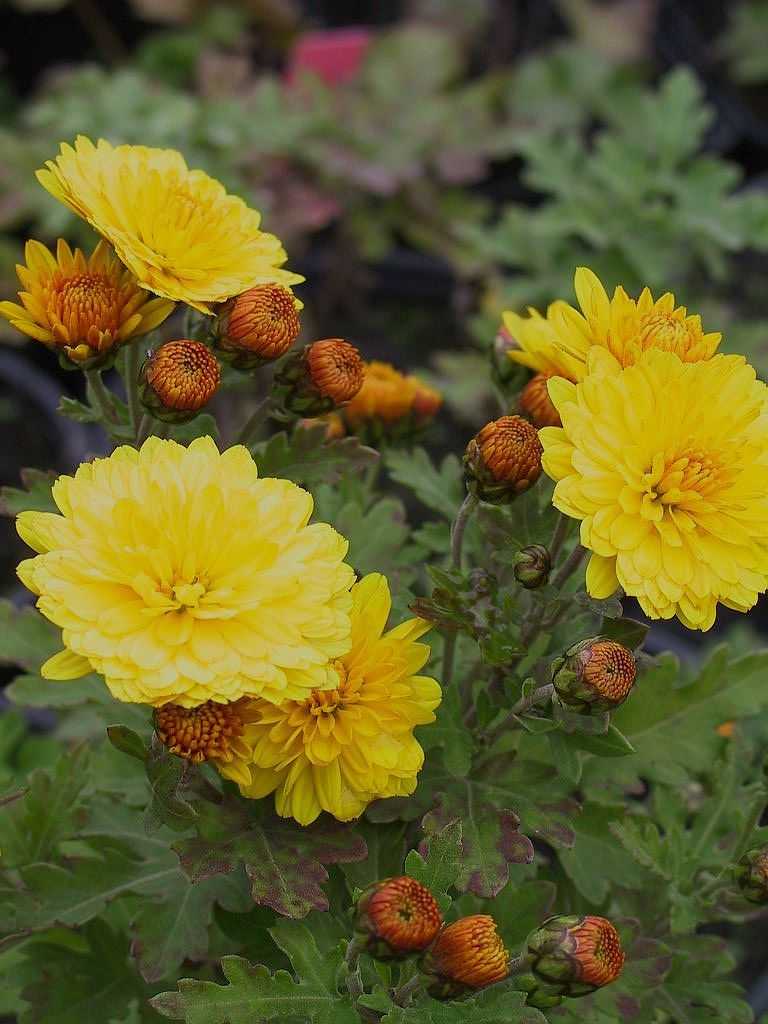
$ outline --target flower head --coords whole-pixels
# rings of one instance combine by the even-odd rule
[[[0,302],[0,314],[19,330],[64,355],[75,364],[87,368],[103,364],[113,356],[118,346],[135,336],[147,333],[164,321],[173,310],[173,302],[151,297],[116,259],[105,242],[100,242],[88,258],[79,248],[73,252],[65,241],[59,240],[55,257],[42,243],[30,239],[25,246],[26,266],[17,265],[17,273],[23,289],[19,294],[21,305],[11,302]]]
[[[531,379],[520,394],[520,410],[523,415],[530,419],[534,426],[538,428],[549,426],[561,426],[560,418],[549,396],[548,389],[548,382],[553,375],[549,373],[538,373]]]
[[[368,944],[375,952],[375,956],[390,955],[402,955],[423,950],[432,943],[441,928],[443,921],[439,908],[430,890],[414,879],[407,876],[400,876],[375,883],[367,889],[358,902],[357,911],[356,931],[368,937]]]
[[[276,381],[284,386],[283,403],[288,410],[297,414],[313,416],[320,415],[346,403],[358,393],[363,384],[365,374],[364,363],[356,347],[341,339],[324,339],[311,344],[289,358],[276,374]]]
[[[464,459],[464,463],[468,484],[485,501],[506,501],[529,489],[540,475],[542,447],[536,430],[529,422],[518,416],[505,416],[487,424],[468,444]]]
[[[684,363],[674,354],[653,350],[642,355],[636,365],[624,369],[603,349],[594,347],[588,359],[590,376],[577,386],[561,380],[550,381],[550,392],[564,427],[541,429],[544,470],[557,481],[552,502],[567,515],[582,520],[581,543],[593,552],[587,571],[587,589],[596,598],[608,597],[620,586],[637,600],[651,618],[677,616],[688,628],[707,629],[714,623],[717,601],[742,612],[752,607],[768,581],[768,422],[765,415],[767,390],[742,357],[718,355],[705,362]]]
[[[562,703],[571,706],[604,711],[617,707],[625,701],[634,686],[637,670],[636,660],[632,652],[622,645],[606,637],[596,637],[574,644],[553,667],[553,684]]]
[[[744,897],[750,902],[757,904],[768,904],[768,847],[764,846],[749,851],[741,857],[736,867],[735,875],[740,889]]]
[[[237,781],[247,781],[247,773],[242,772],[241,765],[251,756],[252,748],[247,739],[247,726],[253,719],[252,702],[246,697],[227,704],[210,701],[193,708],[186,708],[176,704],[167,704],[156,709],[154,715],[155,730],[159,739],[171,753],[196,763],[212,760],[222,774]]]
[[[177,340],[165,344],[150,355],[142,371],[144,385],[144,401],[158,418],[179,420],[193,416],[213,397],[220,383],[220,371],[218,362],[208,347],[200,342],[192,340]]]
[[[258,285],[231,299],[220,309],[216,324],[217,348],[238,368],[248,369],[279,358],[290,349],[300,332],[299,304],[289,289],[279,284],[269,283]]]
[[[527,318],[508,310],[503,315],[503,326],[506,342],[505,348],[508,358],[514,362],[527,367],[539,374],[562,376],[570,380],[579,380],[583,375],[583,368],[578,360],[569,355],[560,345],[558,336],[552,324],[552,314],[555,307],[550,305],[546,318],[533,308],[529,308]]]
[[[531,973],[516,978],[517,986],[528,992],[527,1004],[543,1008],[556,1005],[565,997],[577,997],[586,995],[616,980],[623,968],[625,958],[619,934],[613,924],[603,917],[589,915],[581,917],[562,915],[549,918],[529,935],[526,944]]]
[[[260,214],[248,207],[242,199],[227,193],[221,184],[200,170],[189,170],[182,155],[175,150],[125,145],[115,147],[101,138],[96,145],[85,136],[78,136],[74,145],[62,144],[58,157],[36,173],[39,181],[49,192],[95,228],[112,246],[143,287],[161,296],[186,303],[207,314],[212,306],[261,283],[277,282],[289,286],[303,279],[281,268],[287,257],[277,237],[260,231]]]
[[[416,376],[403,374],[390,364],[378,361],[371,361],[365,365],[365,378],[361,388],[344,409],[344,417],[351,428],[356,429],[375,424],[390,428],[398,425],[406,427],[423,424],[439,407],[441,400],[439,393],[430,388]]]
[[[668,292],[655,301],[648,287],[644,289],[637,300],[631,299],[622,287],[617,287],[610,299],[598,277],[589,268],[581,267],[576,270],[574,285],[581,313],[563,301],[554,303],[548,314],[560,347],[579,363],[581,371],[573,380],[582,380],[589,350],[596,345],[607,349],[623,367],[635,364],[644,352],[652,349],[673,353],[683,362],[697,362],[711,358],[715,354],[721,339],[721,333],[703,333],[700,315],[688,315],[686,307],[676,307],[674,295]]]
[[[258,799],[274,791],[276,811],[283,817],[294,817],[302,826],[313,822],[323,810],[344,821],[358,817],[373,799],[409,795],[414,791],[425,754],[413,734],[414,726],[432,723],[442,694],[436,680],[418,673],[429,657],[429,646],[415,642],[431,627],[421,619],[412,619],[384,633],[391,606],[388,584],[383,576],[371,573],[352,588],[352,648],[334,662],[335,690],[314,691],[303,699],[293,699],[274,706],[258,701],[259,719],[254,728],[254,746],[250,785],[241,785],[242,795]]]
[[[111,456],[81,465],[73,477],[61,476],[53,487],[53,497],[62,513],[22,512],[16,521],[21,537],[40,554],[19,565],[19,577],[37,596],[40,611],[62,629],[65,649],[42,666],[45,678],[75,678],[93,669],[100,673],[116,699],[159,706],[170,702],[190,708],[210,700],[229,702],[244,696],[261,696],[269,700],[298,699],[336,684],[337,674],[328,662],[349,650],[352,570],[343,562],[348,543],[326,524],[308,524],[313,508],[311,495],[287,480],[259,478],[251,454],[241,445],[220,453],[209,436],[185,446],[151,437],[141,448],[119,447]]]
[[[439,935],[425,961],[425,972],[433,976],[435,980],[430,986],[430,994],[444,998],[459,994],[467,989],[476,990],[503,980],[508,975],[510,958],[493,918],[487,915],[473,915],[462,918],[446,927]]]

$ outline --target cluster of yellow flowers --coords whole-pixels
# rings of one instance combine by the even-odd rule
[[[185,446],[152,436],[139,447],[123,446],[57,480],[52,494],[60,513],[26,511],[18,516],[18,532],[36,554],[17,569],[43,614],[62,629],[63,649],[42,666],[43,677],[68,681],[96,670],[116,699],[154,706],[156,730],[170,750],[196,761],[210,760],[250,798],[274,793],[277,812],[308,825],[324,810],[345,821],[358,816],[373,799],[411,794],[424,758],[413,728],[433,721],[442,693],[436,681],[420,674],[430,649],[417,641],[430,627],[415,618],[385,633],[391,603],[386,578],[376,574],[359,581],[346,561],[348,542],[326,523],[310,523],[314,504],[308,492],[284,479],[260,479],[249,449],[237,445],[221,453],[209,436]],[[104,354],[159,325],[180,301],[203,313],[219,313],[219,351],[240,366],[284,355],[298,334],[297,307],[289,287],[303,279],[281,268],[286,256],[277,238],[259,230],[260,216],[175,152],[79,138],[37,174],[44,187],[92,225],[102,238],[90,258],[60,241],[55,257],[41,242],[28,242],[19,303],[0,303],[0,316],[84,369],[102,364]],[[218,386],[219,366],[207,346],[192,340],[163,345],[144,370],[145,385],[168,411],[198,409]],[[359,391],[364,371],[357,350],[339,338],[311,344],[295,358],[303,383],[294,398],[332,406]]]
[[[752,607],[768,583],[768,391],[743,356],[716,354],[721,334],[703,332],[700,317],[691,315],[668,293],[655,301],[647,288],[635,302],[620,286],[610,299],[599,279],[586,267],[576,271],[575,287],[581,313],[564,302],[553,302],[544,318],[533,309],[527,318],[507,312],[503,320],[511,358],[536,372],[522,398],[523,411],[538,413],[544,469],[556,482],[553,504],[565,514],[581,521],[581,543],[592,552],[586,575],[587,591],[596,598],[607,598],[622,587],[651,618],[677,618],[689,628],[707,630],[714,624],[717,603],[742,612]],[[542,407],[542,385],[547,388],[551,408]]]

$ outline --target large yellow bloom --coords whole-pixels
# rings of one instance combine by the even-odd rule
[[[549,305],[546,318],[531,308],[527,319],[509,311],[503,314],[504,327],[521,349],[509,351],[510,358],[538,372],[556,374],[574,382],[585,378],[587,355],[593,346],[605,347],[624,367],[634,364],[646,350],[657,349],[674,353],[684,362],[696,362],[712,358],[721,340],[721,333],[703,333],[700,315],[688,315],[686,306],[675,307],[674,295],[668,292],[655,301],[648,287],[634,301],[619,285],[610,299],[601,282],[591,270],[581,266],[575,272],[574,285],[581,312],[561,300]]]
[[[95,146],[89,138],[79,135],[73,147],[63,143],[58,157],[36,173],[39,181],[49,192],[92,225],[112,246],[143,287],[162,296],[186,303],[203,312],[210,312],[210,304],[221,302],[259,283],[276,282],[289,286],[304,279],[281,268],[287,256],[277,237],[260,231],[260,213],[249,208],[241,198],[228,194],[220,183],[200,170],[189,170],[180,152],[141,146],[113,146],[102,139]]]
[[[33,240],[27,241],[25,249],[26,266],[17,265],[17,272],[23,290],[18,293],[21,305],[11,302],[0,302],[0,314],[20,331],[56,350],[62,351],[73,361],[80,363],[99,358],[131,337],[147,333],[164,321],[174,308],[174,302],[151,296],[116,259],[105,242],[101,241],[88,259],[79,248],[73,252],[65,241],[59,239],[55,257],[44,244]]]
[[[258,479],[256,465],[247,449],[238,445],[220,454],[210,436],[184,447],[172,441],[150,438],[139,450],[121,446],[109,457],[80,466],[74,477],[61,476],[52,492],[61,514],[25,511],[18,516],[18,533],[39,554],[19,565],[19,578],[38,596],[38,609],[62,629],[65,649],[42,666],[45,678],[75,678],[95,668],[118,700],[158,705],[173,702],[189,708],[210,700],[229,702],[244,696],[262,696],[268,700],[300,699],[314,690],[336,686],[336,674],[328,662],[349,650],[352,571],[344,560],[348,543],[327,524],[308,525],[313,506],[311,495],[286,479]]]
[[[421,619],[411,619],[384,634],[391,603],[387,580],[379,574],[370,574],[353,587],[352,649],[335,663],[337,682],[335,691],[315,691],[307,698],[274,706],[262,701],[255,702],[260,713],[258,722],[246,726],[245,739],[254,747],[250,785],[240,785],[243,795],[257,799],[274,792],[277,813],[305,825],[315,820],[323,810],[344,821],[358,817],[373,799],[408,795],[414,791],[425,754],[413,734],[414,727],[433,722],[442,693],[435,679],[417,674],[429,658],[429,647],[415,641],[431,627]],[[243,766],[233,763],[221,769],[228,777],[238,779]]]
[[[596,598],[606,598],[620,586],[637,599],[648,616],[667,618],[676,615],[686,627],[707,630],[714,623],[717,601],[742,612],[752,607],[768,581],[768,390],[741,356],[718,355],[705,362],[685,363],[672,353],[651,350],[640,357],[635,365],[624,369],[604,348],[593,348],[587,359],[588,377],[578,386],[558,378],[549,383],[550,394],[564,426],[541,429],[544,469],[556,482],[553,503],[567,515],[581,520],[581,542],[593,552],[587,571],[587,589]]]

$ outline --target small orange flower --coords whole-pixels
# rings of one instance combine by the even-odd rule
[[[248,725],[258,720],[258,711],[254,710],[255,702],[249,698],[243,698],[232,703],[226,704],[208,701],[194,708],[187,708],[171,703],[157,708],[154,713],[155,730],[159,739],[170,752],[197,764],[211,760],[223,775],[236,781],[249,782],[250,774],[241,767],[251,759],[253,745],[248,738]]]
[[[432,943],[441,928],[443,919],[438,906],[431,892],[416,880],[407,876],[400,876],[375,883],[363,895],[358,902],[357,930],[369,938],[369,945],[375,946],[381,956],[381,950],[391,955],[402,955],[423,950]]]
[[[716,731],[719,736],[729,739],[733,737],[735,730],[735,723],[733,720],[729,720],[722,723],[716,727]]]
[[[142,371],[144,383],[143,395],[145,402],[155,414],[161,416],[164,410],[176,413],[193,413],[202,408],[213,397],[220,383],[220,369],[216,358],[207,346],[200,342],[192,340],[177,340],[165,344],[150,355]]]
[[[445,996],[462,988],[479,989],[502,980],[508,976],[510,957],[498,932],[495,921],[489,915],[473,915],[461,919],[445,928],[438,937],[427,958],[424,969],[438,979],[430,988],[431,992]]]
[[[569,649],[563,658],[556,662],[553,668],[553,683],[562,703],[598,710],[609,710],[622,704],[630,694],[636,680],[637,664],[633,653],[621,644],[602,636],[582,641]]]
[[[40,242],[29,240],[25,248],[26,266],[17,265],[17,273],[23,289],[19,294],[22,305],[11,302],[0,302],[0,314],[20,331],[61,353],[80,367],[90,368],[106,364],[120,345],[133,337],[149,332],[163,322],[174,309],[174,303],[166,299],[152,297],[119,262],[104,241],[100,241],[89,258],[79,249],[73,250],[60,238],[55,256]]]
[[[443,404],[443,397],[440,392],[421,381],[416,377],[410,378],[416,382],[416,390],[412,401],[411,408],[417,424],[422,425],[435,417]]]
[[[289,350],[298,336],[300,329],[297,301],[289,289],[279,284],[268,283],[256,286],[228,301],[222,306],[218,317],[216,331],[219,349],[232,354],[235,365],[253,366],[279,358]]]
[[[330,399],[337,407],[351,400],[360,390],[363,385],[365,374],[364,363],[356,347],[341,339],[326,339],[312,343],[306,351],[306,361],[313,386],[322,397]]]
[[[526,420],[519,416],[505,416],[487,424],[469,443],[466,450],[464,463],[469,486],[475,489],[479,497],[487,501],[501,501],[508,500],[530,488],[540,475],[542,447],[536,429]]]
[[[345,407],[344,416],[348,423],[353,427],[375,420],[390,425],[409,416],[415,395],[417,378],[404,376],[390,364],[378,361],[371,361],[365,365],[365,377],[363,385],[351,402]]]
[[[554,375],[550,373],[539,373],[531,379],[521,393],[520,398],[520,409],[523,414],[528,417],[536,428],[551,426],[558,427],[562,426],[560,417],[549,396],[548,389],[548,381]]]

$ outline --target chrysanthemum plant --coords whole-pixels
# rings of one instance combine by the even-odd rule
[[[733,657],[724,646],[683,668],[672,654],[646,655],[647,622],[624,615],[631,601],[651,620],[677,618],[687,630],[709,630],[722,608],[751,609],[768,578],[768,426],[765,387],[742,357],[716,354],[720,338],[669,296],[608,294],[590,270],[576,272],[578,310],[561,300],[544,315],[506,316],[490,367],[500,412],[436,466],[420,443],[442,399],[416,377],[362,359],[355,346],[339,338],[299,341],[301,307],[278,240],[260,232],[258,215],[176,153],[79,140],[39,175],[43,185],[93,225],[102,238],[92,256],[29,242],[18,301],[0,304],[1,314],[88,378],[88,404],[65,403],[61,411],[102,424],[105,453],[58,477],[32,471],[3,500],[30,552],[18,570],[37,607],[4,605],[0,657],[24,671],[5,692],[18,708],[52,709],[48,737],[27,736],[18,711],[4,716],[4,797],[0,832],[3,1010],[25,1022],[249,1024],[282,1020],[315,1024],[533,1024],[549,1020],[651,1024],[751,1020],[719,923],[752,921],[768,901],[768,829],[760,828],[767,797],[762,765],[765,652]],[[216,425],[217,393],[236,380],[251,402],[246,422]],[[102,373],[115,362],[126,392]]]

